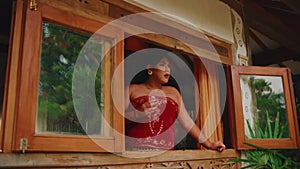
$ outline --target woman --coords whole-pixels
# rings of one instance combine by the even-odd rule
[[[148,64],[146,69],[148,76],[146,82],[139,84],[130,84],[126,94],[129,99],[126,104],[127,110],[125,114],[126,118],[126,148],[132,150],[173,149],[175,141],[174,123],[177,118],[183,127],[189,134],[206,148],[221,151],[225,150],[225,145],[219,141],[213,143],[209,141],[201,134],[200,130],[191,118],[186,110],[180,93],[175,87],[165,85],[169,81],[171,73],[170,64],[166,54],[163,55],[166,55],[162,57],[156,56],[155,59],[159,58],[157,63]]]

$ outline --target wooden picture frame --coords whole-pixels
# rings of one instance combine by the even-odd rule
[[[249,143],[260,147],[281,149],[288,148],[295,148],[299,147],[299,130],[294,96],[290,69],[284,68],[266,67],[250,66],[230,66],[232,88],[228,91],[233,95],[229,97],[233,104],[230,108],[231,122],[233,147],[240,150],[253,149],[253,148],[244,143]],[[277,112],[272,112],[269,110],[276,110]],[[261,92],[258,90],[262,88]],[[251,87],[256,86],[254,89]],[[285,127],[285,121],[287,126]],[[268,104],[272,102],[269,106]]]

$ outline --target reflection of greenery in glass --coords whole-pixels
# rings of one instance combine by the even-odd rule
[[[284,133],[287,131],[288,124],[287,121],[282,125],[280,127],[279,123],[280,119],[279,113],[278,111],[275,120],[274,126],[273,127],[271,120],[270,122],[269,112],[266,112],[266,123],[265,128],[261,127],[259,122],[257,121],[255,121],[255,130],[253,130],[248,119],[246,122],[247,122],[247,126],[251,136],[251,138],[283,138]]]
[[[250,78],[250,83],[252,83],[254,87],[254,92],[256,100],[257,114],[258,115],[256,120],[254,120],[256,124],[255,124],[258,128],[258,126],[262,129],[268,129],[272,128],[273,129],[278,125],[282,131],[282,138],[288,138],[289,136],[289,132],[287,122],[287,117],[285,103],[284,94],[281,90],[281,92],[275,92],[273,88],[272,87],[272,82],[267,81],[267,77],[265,78],[258,78],[254,76]],[[272,138],[274,136],[269,135],[269,138]],[[277,123],[276,119],[281,119],[279,120],[277,125]],[[279,83],[281,83],[281,77]],[[260,131],[255,131],[258,132]]]
[[[45,132],[65,134],[85,135],[86,134],[100,134],[101,117],[99,114],[93,117],[90,116],[96,114],[92,112],[87,107],[83,107],[83,112],[87,114],[83,119],[79,119],[83,117],[77,117],[74,109],[72,97],[72,76],[74,67],[77,57],[85,43],[89,38],[89,34],[77,31],[71,30],[59,25],[47,22],[43,22],[43,26],[42,47],[40,63],[39,95],[38,103],[37,130],[39,132]],[[95,77],[90,77],[95,79],[97,104],[101,104],[101,72],[99,69]],[[101,52],[102,49],[98,46],[96,52]],[[92,74],[86,72],[83,74],[92,76]],[[82,69],[82,71],[88,71],[88,69]],[[84,87],[86,83],[81,86]],[[87,102],[90,99],[86,99]]]

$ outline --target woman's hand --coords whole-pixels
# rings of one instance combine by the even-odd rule
[[[138,122],[148,122],[149,120],[153,120],[159,117],[161,112],[160,113],[160,109],[158,107],[158,101],[156,100],[152,100],[144,103],[140,106],[134,111],[136,120]],[[146,120],[148,121],[145,121]]]
[[[211,149],[216,150],[220,152],[221,152],[226,149],[226,147],[221,141],[217,141],[217,142],[212,143]]]
[[[219,141],[215,142],[211,142],[207,141],[203,143],[203,147],[204,146],[209,149],[216,150],[220,152],[221,152],[226,149],[226,146],[222,143],[224,142]]]

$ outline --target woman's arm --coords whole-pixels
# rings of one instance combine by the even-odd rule
[[[195,123],[188,113],[180,96],[180,102],[179,107],[180,105],[180,111],[178,115],[178,119],[183,128],[196,140],[205,147],[209,149],[217,150],[221,152],[222,151],[227,147],[220,141],[215,142],[211,142],[207,139],[205,135],[199,128]]]

